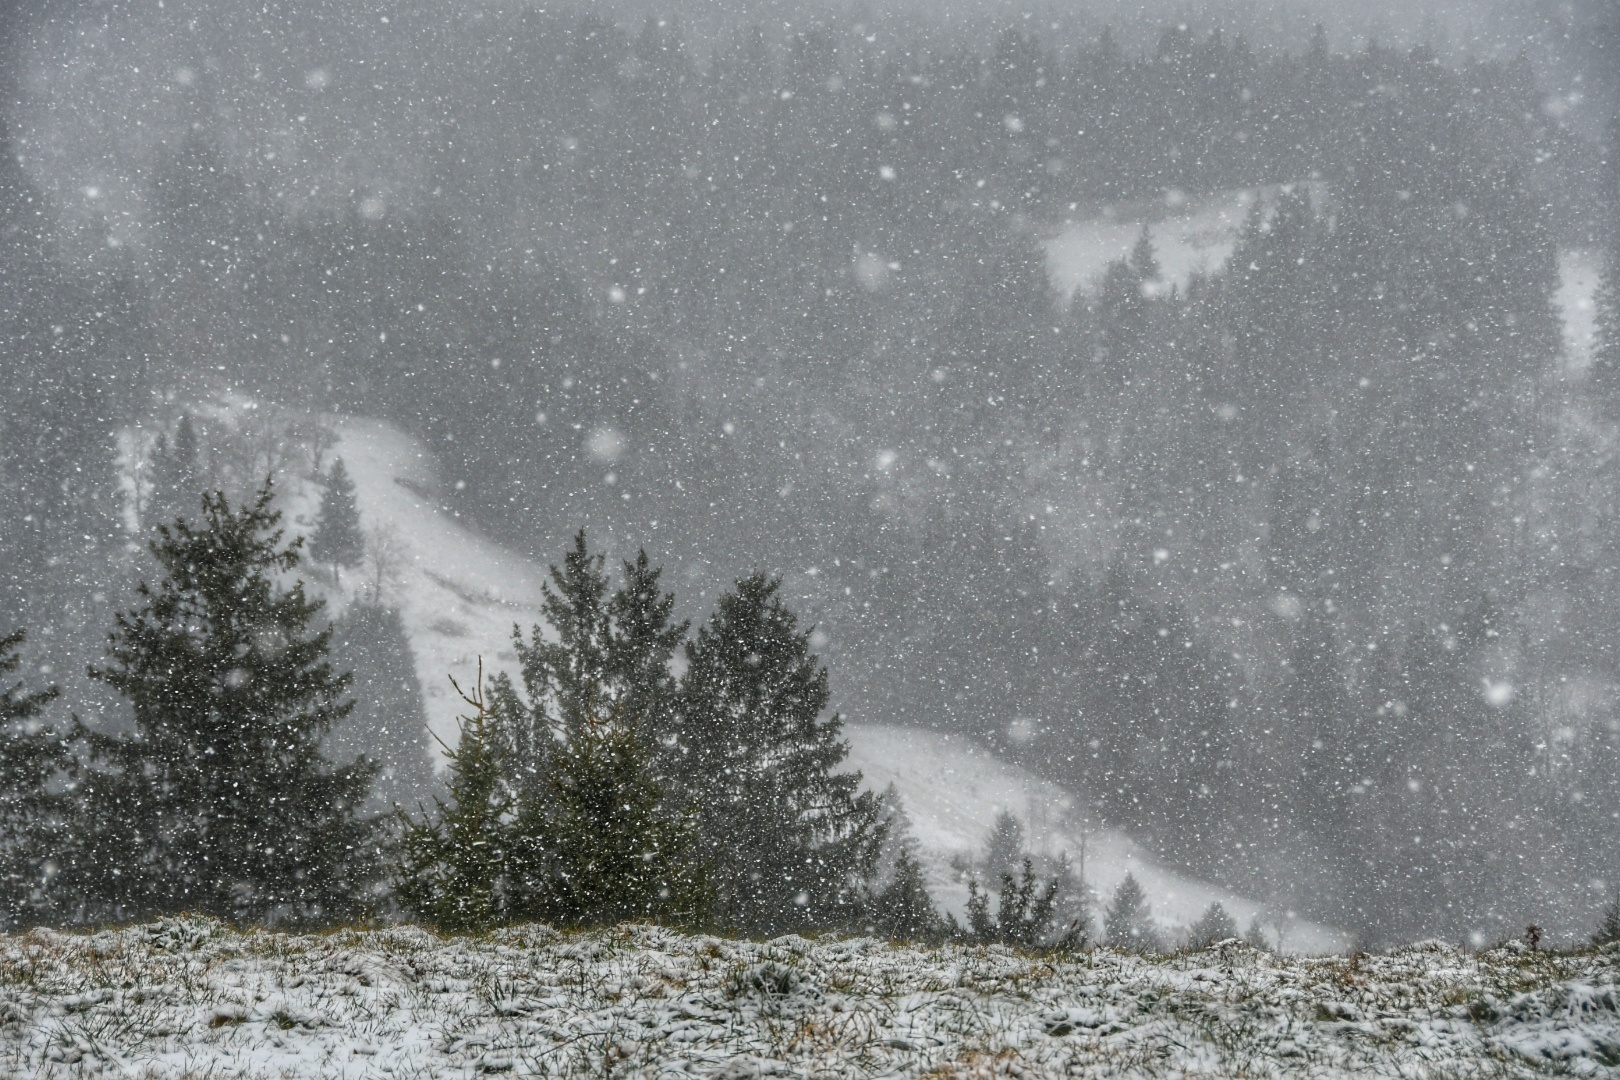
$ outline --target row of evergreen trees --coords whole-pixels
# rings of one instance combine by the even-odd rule
[[[42,722],[55,689],[29,693],[18,683],[0,697],[0,912],[9,926],[31,921],[86,922],[196,910],[236,920],[323,923],[377,910],[391,876],[398,901],[410,914],[452,930],[532,918],[579,926],[646,918],[759,933],[857,926],[889,905],[921,911],[919,926],[937,921],[912,859],[885,891],[874,875],[891,822],[882,799],[859,791],[860,775],[835,772],[846,752],[837,715],[826,715],[827,677],[771,578],[754,574],[721,599],[714,617],[691,639],[643,552],[615,590],[581,532],[545,592],[546,630],[515,636],[521,676],[481,679],[465,696],[474,709],[451,756],[450,800],[421,818],[404,814],[400,836],[364,807],[377,765],[364,758],[335,764],[322,752],[328,736],[352,712],[351,674],[337,672],[328,657],[334,630],[316,626],[323,604],[292,576],[304,558],[305,537],[287,540],[268,480],[247,504],[234,507],[223,492],[203,497],[200,522],[159,525],[150,546],[162,574],[138,588],[139,606],[117,616],[105,664],[89,672],[129,702],[135,730],[119,734]],[[352,491],[335,468],[313,538],[339,564],[349,543]],[[0,675],[19,668],[22,633],[0,639]]]
[[[523,919],[584,926],[643,919],[762,935],[842,927],[913,940],[956,939],[1034,948],[1083,946],[1095,939],[1088,888],[1062,859],[1038,873],[1016,817],[1003,813],[973,877],[965,926],[935,910],[898,800],[859,792],[860,774],[835,772],[845,756],[837,715],[827,715],[827,677],[773,580],[758,574],[739,582],[695,636],[672,616],[674,601],[643,553],[626,564],[617,590],[580,532],[545,590],[544,616],[552,632],[514,633],[521,679],[480,677],[462,696],[470,708],[449,758],[448,798],[418,815],[396,810],[400,830],[364,809],[376,763],[330,761],[326,737],[349,716],[352,674],[335,672],[328,656],[334,631],[315,626],[323,605],[290,576],[304,559],[305,537],[286,540],[268,481],[248,504],[234,507],[222,492],[203,497],[201,521],[158,525],[151,549],[163,574],[138,589],[139,607],[118,615],[105,665],[91,672],[130,702],[135,731],[120,735],[43,723],[56,688],[29,693],[19,683],[0,690],[0,912],[9,927],[39,920],[76,923],[195,911],[243,921],[321,924],[379,911],[386,887],[406,914],[447,930],[471,930]],[[1105,940],[1121,949],[1160,949],[1142,888],[1128,876],[1105,913]],[[310,544],[340,554],[352,540],[353,490],[335,465]],[[1199,945],[1237,935],[1218,905],[1192,931]],[[0,676],[20,668],[21,631],[0,639]],[[978,878],[1000,883],[996,910]]]
[[[886,830],[880,800],[858,790],[859,774],[834,772],[846,753],[837,716],[827,716],[827,673],[808,649],[808,634],[779,599],[779,582],[754,574],[722,598],[712,618],[692,639],[644,553],[624,565],[624,582],[616,591],[581,533],[546,587],[543,613],[552,633],[515,634],[520,679],[503,674],[465,696],[473,709],[451,758],[450,801],[425,818],[407,820],[400,897],[408,910],[442,925],[467,928],[518,918],[565,923],[655,918],[763,934],[857,924],[871,897],[870,883]]]

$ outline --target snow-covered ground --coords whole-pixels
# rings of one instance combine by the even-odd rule
[[[389,533],[398,547],[398,577],[394,591],[411,643],[431,729],[453,746],[461,704],[447,678],[470,688],[481,656],[487,672],[516,669],[509,635],[515,621],[527,631],[538,619],[543,568],[474,533],[434,496],[440,485],[429,452],[413,439],[381,421],[350,419],[338,424],[340,454],[354,479],[364,528]],[[1157,918],[1172,937],[1217,899],[1245,925],[1261,906],[1159,868],[1123,834],[1111,829],[1089,828],[1074,811],[1079,802],[1063,789],[1005,761],[969,740],[935,733],[851,722],[846,728],[852,747],[850,766],[863,772],[867,785],[880,791],[894,784],[913,823],[938,902],[960,915],[966,906],[966,886],[952,870],[951,861],[979,853],[998,814],[1006,808],[1021,816],[1035,850],[1054,855],[1066,850],[1104,900],[1128,871],[1142,882]],[[1284,926],[1283,946],[1290,951],[1325,952],[1345,949],[1348,939],[1335,931],[1266,912],[1267,933],[1275,938],[1274,922]]]
[[[1505,948],[1468,956],[1434,943],[1383,956],[1278,959],[1233,941],[1202,952],[1151,960],[1102,950],[1057,958],[1020,955],[1002,947],[908,948],[862,939],[731,941],[640,926],[574,936],[526,926],[474,938],[441,939],[415,927],[311,936],[233,932],[211,922],[174,920],[82,936],[40,931],[0,939],[0,1075],[22,1078],[440,1078],[500,1074],[571,1077],[1134,1077],[1138,1076],[1487,1077],[1620,1075],[1620,993],[1616,951],[1570,957]]]
[[[1045,245],[1048,277],[1066,304],[1078,292],[1086,294],[1099,284],[1109,264],[1129,255],[1144,226],[1148,228],[1160,266],[1162,283],[1184,286],[1194,273],[1210,273],[1222,268],[1234,249],[1237,238],[1257,199],[1269,207],[1281,188],[1271,187],[1237,189],[1198,197],[1172,191],[1160,199],[1103,207],[1090,214],[1072,213]]]

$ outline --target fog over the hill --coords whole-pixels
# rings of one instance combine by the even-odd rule
[[[1537,922],[1574,934],[1620,885],[1620,476],[1619,96],[1620,22],[1611,4],[1097,0],[1093,3],[466,0],[126,0],[5,7],[0,233],[0,630],[30,628],[29,668],[61,682],[90,721],[115,728],[124,717],[79,676],[149,564],[139,540],[155,518],[140,485],[185,423],[200,434],[209,483],[233,484],[338,413],[387,421],[433,448],[446,484],[432,496],[516,552],[554,563],[578,528],[616,559],[646,549],[694,621],[737,576],[768,570],[815,633],[838,707],[854,719],[967,733],[1082,795],[1092,818],[1124,829],[1172,866],[1378,942],[1431,934],[1482,942]],[[381,632],[352,648],[393,672]],[[238,425],[246,401],[281,424]]]

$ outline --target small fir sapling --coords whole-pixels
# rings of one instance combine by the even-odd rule
[[[503,781],[504,761],[486,697],[481,659],[476,682],[470,695],[452,681],[459,696],[473,711],[461,719],[457,746],[447,747],[449,802],[436,799],[436,813],[416,819],[399,810],[402,826],[395,876],[395,894],[404,909],[416,918],[447,931],[479,930],[498,924],[505,915],[507,852],[510,841],[507,817],[513,801]]]
[[[1105,913],[1104,928],[1107,943],[1117,949],[1147,953],[1160,951],[1162,946],[1152,922],[1151,911],[1142,888],[1133,875],[1128,873],[1117,888]]]
[[[330,567],[334,583],[338,583],[341,568],[359,566],[365,553],[366,542],[361,527],[355,486],[342,459],[337,458],[324,479],[325,491],[309,535],[308,550],[312,561]]]

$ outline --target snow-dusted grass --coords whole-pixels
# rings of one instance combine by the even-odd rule
[[[1617,954],[1554,955],[1505,948],[1468,956],[1437,944],[1361,958],[1278,958],[1234,942],[1197,954],[1147,959],[1101,951],[1045,959],[996,948],[916,949],[857,939],[735,941],[641,926],[572,936],[529,926],[474,938],[442,939],[415,927],[311,936],[231,931],[206,921],[171,920],[118,931],[72,936],[42,931],[0,939],[0,1072],[15,1077],[447,1077],[494,1073],[569,1076],[1283,1076],[1512,1076],[1551,1073],[1609,1075],[1620,1060],[1620,997],[1614,985]]]

